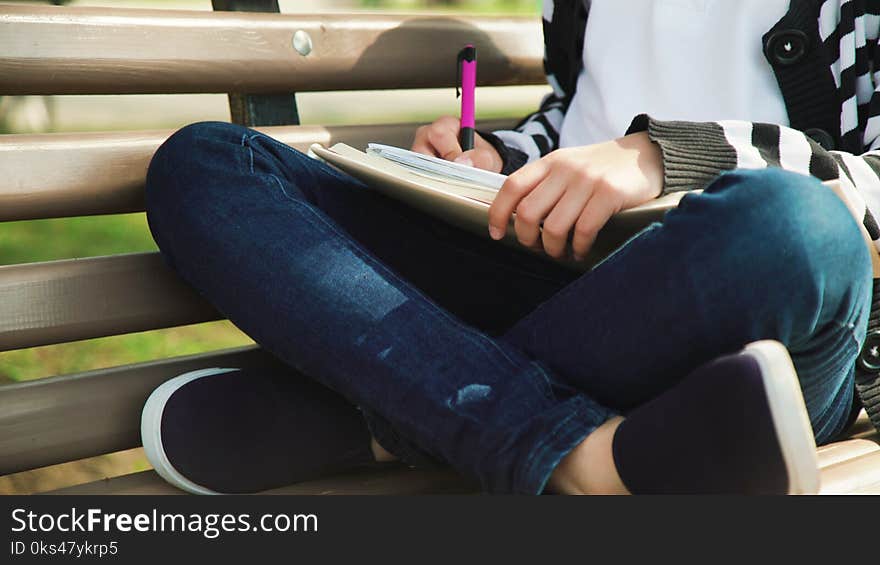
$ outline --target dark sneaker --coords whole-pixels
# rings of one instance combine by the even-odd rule
[[[186,373],[164,383],[151,394],[143,409],[141,431],[146,455],[158,474],[174,486],[196,494],[251,493],[283,486],[374,462],[370,445],[371,437],[360,411],[334,392],[291,371],[211,368]]]
[[[697,369],[673,389],[630,413],[617,429],[613,441],[614,460],[624,484],[632,493],[707,493],[804,494],[818,492],[819,475],[815,441],[795,370],[785,347],[776,341],[761,341],[749,345],[740,353],[720,358]]]

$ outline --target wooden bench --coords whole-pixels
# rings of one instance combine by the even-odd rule
[[[456,47],[472,41],[480,51],[480,84],[487,85],[542,84],[540,27],[537,18],[371,15],[284,15],[263,13],[136,10],[1,5],[0,10],[0,95],[43,94],[229,93],[233,121],[259,128],[301,150],[316,142],[361,145],[374,140],[407,147],[417,124],[318,126],[299,126],[293,92],[362,89],[449,87],[451,79],[444,72]],[[219,314],[178,279],[153,252],[0,267],[0,351],[218,320]],[[0,476],[140,446],[139,423],[141,408],[148,394],[163,381],[195,368],[214,366],[262,366],[276,362],[255,346],[52,377],[0,386]],[[143,210],[143,182],[149,158],[170,130],[108,133],[0,135],[0,221],[126,213]],[[400,468],[332,477],[279,489],[287,493],[391,493],[474,492],[475,487],[452,472]],[[851,439],[820,448],[824,493],[880,492],[880,445],[866,418],[861,418]],[[169,493],[178,492],[149,471],[62,489],[58,493]],[[257,7],[278,11],[274,0],[213,1],[216,8]],[[491,129],[509,125],[516,117],[482,124]]]

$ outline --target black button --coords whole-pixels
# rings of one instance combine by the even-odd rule
[[[772,33],[765,44],[765,54],[771,64],[784,66],[796,64],[802,60],[808,51],[808,39],[806,34],[799,30],[783,30]]]
[[[859,368],[863,371],[870,373],[880,373],[880,331],[875,330],[869,333],[867,337],[857,361]]]
[[[804,134],[814,141],[827,151],[830,151],[836,149],[836,142],[833,136],[825,130],[818,128],[811,128],[804,131]]]

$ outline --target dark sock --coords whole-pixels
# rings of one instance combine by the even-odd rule
[[[676,387],[633,411],[616,430],[612,445],[614,461],[624,485],[633,493],[655,494],[664,493],[785,493],[788,486],[787,474],[757,362],[747,354],[724,357],[698,369]]]

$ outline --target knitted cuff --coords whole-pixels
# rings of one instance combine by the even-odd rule
[[[504,144],[500,138],[492,133],[479,130],[476,130],[478,134],[490,144],[498,153],[502,160],[503,164],[501,174],[508,175],[525,165],[528,160],[528,156],[523,152]]]
[[[659,121],[642,114],[634,119],[626,134],[647,132],[650,139],[660,147],[664,168],[664,185],[662,194],[706,188],[722,171],[736,168],[737,157],[734,149],[727,141],[721,126],[713,122],[704,122]]]

